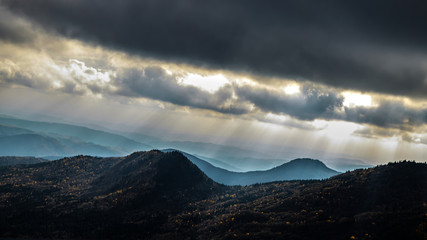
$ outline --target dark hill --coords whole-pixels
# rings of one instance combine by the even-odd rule
[[[306,158],[299,158],[279,166],[267,171],[271,178],[272,179],[268,181],[294,180],[317,179],[325,179],[339,174],[340,173],[327,167],[324,163],[318,160]],[[283,180],[281,176],[287,176]]]
[[[94,233],[95,235],[110,238],[132,238],[145,239],[156,234],[161,234],[162,230],[160,226],[166,225],[170,217],[188,209],[192,203],[203,200],[220,191],[223,187],[212,181],[198,168],[180,153],[176,152],[164,153],[155,150],[147,152],[137,152],[126,157],[101,175],[91,185],[88,195],[94,199],[93,205],[88,208],[94,210],[99,208],[106,209],[104,212],[98,213],[100,217],[107,215],[119,220],[119,224],[108,218],[105,223],[108,227]]]
[[[340,173],[329,168],[319,160],[309,159],[304,159],[296,159],[269,170],[263,171],[254,171],[243,173],[236,173],[236,177],[227,178],[226,180],[230,182],[230,185],[248,185],[258,183],[264,183],[277,181],[292,180],[314,180],[325,179],[334,176]]]
[[[0,238],[67,239],[298,239],[416,239],[424,240],[427,235],[427,164],[408,162],[395,163],[368,169],[362,169],[338,175],[325,180],[284,181],[246,186],[229,187],[217,184],[206,177],[199,169],[179,152],[166,153],[151,151],[135,153],[123,158],[99,158],[80,156],[31,165],[0,167]],[[322,163],[314,161],[314,165],[323,168]],[[298,165],[302,160],[288,163]]]
[[[200,239],[235,239],[386,239],[426,239],[427,235],[427,164],[406,162],[392,163],[374,168],[357,170],[339,175],[323,181],[300,181],[280,182],[254,185],[238,188],[231,188],[217,197],[206,200],[212,204],[201,202],[196,203],[194,207],[200,210],[200,216],[206,216],[205,220],[195,226],[186,225],[186,221],[193,223],[196,216],[179,215],[174,219],[182,219],[180,231],[186,236],[196,229],[203,229],[202,234],[212,233],[208,237]],[[213,217],[208,217],[213,208],[218,212]]]
[[[154,203],[161,200],[172,202],[184,200],[187,198],[196,199],[202,197],[206,197],[210,190],[219,186],[210,179],[195,165],[179,152],[175,152],[163,153],[157,150],[153,150],[148,152],[136,152],[126,157],[101,175],[97,180],[93,182],[93,192],[97,194],[108,194],[114,192],[120,191],[125,194],[136,195],[136,198],[146,198],[147,202]]]

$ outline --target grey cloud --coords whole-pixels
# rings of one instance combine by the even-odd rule
[[[75,60],[70,60],[69,65],[54,66],[46,65],[44,71],[48,73],[44,75],[37,75],[37,70],[17,65],[10,61],[0,61],[0,83],[4,85],[20,85],[32,88],[82,95],[89,94],[101,94],[105,96],[119,95],[134,98],[143,97],[167,102],[178,105],[210,110],[222,113],[238,115],[248,115],[244,117],[290,126],[306,129],[312,128],[301,121],[311,121],[316,119],[335,120],[341,120],[387,128],[392,128],[410,131],[427,123],[427,107],[411,107],[397,101],[384,100],[376,106],[366,107],[343,107],[344,97],[336,92],[337,90],[306,83],[301,86],[301,93],[290,95],[278,89],[235,84],[224,86],[214,93],[211,93],[190,85],[182,85],[178,83],[179,75],[170,75],[162,68],[156,67],[116,69],[114,74],[91,67],[87,67],[85,63]],[[268,113],[290,116],[294,119],[284,121],[268,119],[260,116]],[[55,85],[56,80],[59,84]]]
[[[119,89],[116,93],[121,95],[133,97],[143,97],[168,102],[179,105],[211,110],[223,113],[234,114],[243,114],[249,111],[248,107],[245,103],[233,102],[232,97],[233,88],[229,85],[223,87],[213,94],[202,90],[193,86],[189,86],[179,85],[177,81],[178,76],[174,75],[168,75],[165,70],[159,67],[148,67],[141,70],[137,69],[127,69],[120,71],[114,83]]]
[[[2,0],[4,5],[64,35],[102,44],[106,46],[160,58],[234,70],[242,70],[260,74],[290,77],[318,82],[339,87],[402,95],[423,97],[427,96],[427,67],[426,63],[427,35],[425,28],[427,17],[425,13],[427,3],[423,1],[374,0],[348,1],[331,0],[323,1],[310,0],[272,1],[266,2],[251,0],[209,0],[205,1],[189,0],[130,0],[126,1],[116,0],[105,1],[99,0]]]
[[[95,73],[94,69],[88,69],[83,72],[90,75],[95,75]]]
[[[307,85],[302,88],[301,94],[293,95],[288,95],[283,92],[277,91],[272,91],[267,89],[248,87],[250,86],[236,87],[236,93],[239,98],[252,102],[256,106],[266,112],[270,112],[278,114],[287,114],[301,120],[328,119],[337,118],[337,109],[341,108],[343,103],[343,97],[331,91],[324,92],[316,88]]]
[[[309,121],[317,119],[334,120],[341,120],[363,124],[368,124],[379,127],[388,128],[393,128],[410,131],[419,126],[427,124],[427,108],[417,107],[410,107],[398,101],[388,100],[383,100],[376,106],[371,106],[367,107],[363,106],[349,107],[343,106],[344,96],[338,94],[331,90],[313,86],[310,84],[302,85],[301,93],[293,95],[289,95],[285,94],[279,90],[274,90],[263,88],[256,88],[248,86],[241,87],[237,86],[234,88],[239,99],[248,101],[252,103],[260,110],[267,113],[269,112],[277,114],[285,114],[297,119],[302,120]]]
[[[72,94],[83,95],[93,93],[93,94],[108,93],[111,86],[100,81],[99,76],[100,75],[106,74],[91,68],[87,68],[84,63],[74,60],[70,60],[68,65],[52,65],[49,63],[43,66],[42,73],[38,72],[40,69],[31,69],[32,66],[20,65],[8,59],[0,61],[0,84],[5,86],[18,85],[30,88],[44,90],[53,90],[65,93]],[[76,72],[74,68],[70,67],[74,64],[76,64],[82,73]],[[93,73],[88,74],[83,71],[89,69]],[[53,85],[57,83],[60,85]]]
[[[59,91],[70,94],[74,94],[81,95],[85,93],[86,92],[81,89],[77,89],[77,86],[75,82],[67,81],[63,83],[63,86],[58,89]]]
[[[406,133],[402,135],[402,140],[412,143],[423,144],[427,145],[427,135],[425,134],[420,137],[414,137],[414,136],[407,133]]]
[[[356,107],[352,108],[346,107],[345,110],[345,116],[344,120],[360,123],[366,123],[381,127],[389,127],[400,128],[404,129],[422,125],[427,123],[427,109],[419,108],[413,108],[406,106],[400,102],[392,101],[383,101],[376,107]]]
[[[0,84],[7,86],[15,85],[28,87],[29,88],[44,90],[47,90],[52,88],[50,80],[41,78],[38,76],[32,75],[27,72],[22,72],[18,71],[11,73],[0,70]],[[62,86],[57,89],[58,90],[65,93],[82,95],[88,92],[84,89],[79,89],[76,82],[70,81],[62,81]]]
[[[393,137],[399,134],[401,132],[398,130],[392,130],[378,127],[374,127],[370,126],[371,127],[365,127],[361,129],[359,129],[354,132],[353,131],[353,135],[361,137],[376,139],[381,138],[388,138]]]
[[[427,135],[423,134],[416,134],[408,132],[404,130],[394,129],[390,129],[381,127],[371,126],[365,126],[364,128],[357,130],[353,133],[353,135],[366,138],[378,139],[383,138],[387,138],[396,137],[402,140],[411,143],[422,144],[426,144],[427,146]]]
[[[15,43],[27,43],[33,41],[36,36],[36,34],[33,30],[28,22],[18,17],[0,5],[0,40]]]
[[[35,77],[31,74],[27,72],[22,72],[18,70],[13,68],[13,66],[10,66],[10,62],[0,62],[0,82],[4,85],[19,85],[28,87],[32,88],[41,89],[47,88],[49,84],[48,82],[42,79],[39,79]]]

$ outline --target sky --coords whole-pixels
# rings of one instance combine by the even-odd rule
[[[52,119],[98,126],[114,130],[147,133],[167,139],[209,142],[243,147],[271,153],[276,157],[287,158],[298,156],[323,158],[342,157],[362,160],[373,165],[405,159],[425,162],[427,158],[427,20],[425,1],[372,0],[368,1],[309,0],[271,1],[235,0],[178,1],[166,0],[0,0],[0,113],[36,119],[48,116]]]

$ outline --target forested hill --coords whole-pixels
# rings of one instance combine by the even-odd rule
[[[392,163],[387,165],[344,173],[326,180],[288,181],[259,184],[242,187],[229,187],[215,183],[179,152],[166,153],[151,151],[135,153],[121,158],[99,158],[80,156],[40,164],[0,167],[0,238],[23,238],[136,239],[425,239],[427,226],[427,164],[408,162]]]
[[[41,158],[29,157],[24,157],[6,156],[0,156],[0,166],[18,165],[23,164],[33,164],[40,163],[48,161],[46,160]]]

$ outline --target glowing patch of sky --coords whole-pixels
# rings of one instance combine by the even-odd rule
[[[367,94],[364,94],[353,92],[346,91],[341,94],[344,96],[344,100],[343,105],[347,107],[363,106],[368,107],[374,106],[373,101],[372,103],[372,98],[371,96]]]
[[[197,74],[192,73],[188,73],[183,77],[178,79],[178,83],[182,85],[191,85],[212,93],[216,92],[219,89],[227,84],[230,84],[230,81],[225,77],[221,74],[211,75],[207,75],[205,76]]]
[[[289,84],[291,85],[287,85],[284,89],[284,91],[285,93],[290,95],[299,93],[300,92],[300,88],[299,85],[295,84]]]

